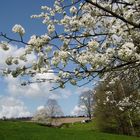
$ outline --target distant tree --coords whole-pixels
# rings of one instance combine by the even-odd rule
[[[50,118],[55,117],[59,117],[64,115],[62,110],[60,106],[56,100],[54,99],[48,99],[45,106],[48,117],[52,117]]]
[[[49,117],[49,121],[48,121],[50,125],[59,125],[59,123],[60,123],[58,119],[60,119],[57,117],[60,117],[64,115],[62,110],[60,106],[56,100],[54,99],[48,99],[46,103],[45,107],[47,114],[48,119]]]
[[[84,114],[88,116],[90,120],[92,118],[93,112],[93,101],[94,103],[93,96],[93,91],[91,90],[87,90],[89,91],[85,91],[80,94],[79,99],[79,106],[81,106],[84,112]]]
[[[49,120],[46,109],[44,106],[40,106],[37,110],[35,114],[32,119],[34,121],[38,123],[48,124],[49,122]]]
[[[61,108],[58,103],[55,99],[48,99],[45,105],[46,106],[41,106],[37,111],[33,118],[33,120],[37,122],[46,124],[51,125],[56,125],[57,123],[57,117],[59,117],[63,116],[63,110],[62,112]]]

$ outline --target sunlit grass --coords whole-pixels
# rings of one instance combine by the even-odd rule
[[[0,121],[0,140],[140,140],[140,138],[135,137],[131,137],[127,136],[110,134],[104,133],[100,133],[93,130],[92,123],[84,124],[77,123],[72,125],[61,127],[63,128],[52,128],[44,126],[40,126],[40,125],[29,122],[25,122],[17,121],[14,122],[10,121]]]

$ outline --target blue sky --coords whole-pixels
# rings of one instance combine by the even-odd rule
[[[35,34],[38,35],[44,34],[47,31],[46,26],[41,23],[41,20],[37,19],[32,19],[29,17],[33,14],[38,14],[41,12],[40,7],[43,5],[52,5],[52,0],[5,0],[1,0],[0,3],[0,32],[6,33],[10,37],[14,38],[19,37],[14,34],[13,34],[11,30],[14,25],[16,24],[20,24],[24,27],[26,31],[26,36],[25,34],[24,39],[27,41],[31,35]],[[32,113],[35,112],[36,108],[39,106],[44,105],[46,101],[48,96],[45,96],[45,91],[48,95],[49,91],[48,92],[47,88],[42,91],[39,89],[39,91],[43,93],[39,96],[40,95],[34,96],[25,96],[23,93],[23,89],[21,94],[21,90],[20,89],[16,89],[18,85],[14,85],[19,82],[18,81],[14,82],[11,84],[10,83],[14,79],[6,79],[2,77],[0,77],[0,105],[2,108],[2,102],[5,98],[5,101],[9,101],[9,98],[11,98],[10,101],[18,100],[22,102],[28,111]],[[70,113],[77,104],[78,102],[78,97],[80,93],[80,92],[88,88],[83,86],[80,90],[79,88],[68,85],[65,90],[57,90],[53,92],[56,97],[58,95],[57,99],[63,110],[66,115],[70,114]],[[90,85],[87,86],[90,87]],[[54,94],[53,93],[49,93],[52,94]],[[30,88],[29,86],[28,89]],[[26,88],[25,91],[26,93]],[[18,92],[16,93],[13,92]]]

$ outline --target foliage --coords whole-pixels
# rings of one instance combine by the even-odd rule
[[[137,75],[136,78],[129,70],[129,74],[128,72],[126,77],[124,73],[120,74],[119,78],[112,79],[112,75],[105,80],[105,81],[100,83],[96,88],[94,97],[96,102],[95,106],[95,110],[94,114],[96,119],[96,122],[100,130],[107,132],[115,132],[123,134],[134,135],[139,135],[140,129],[140,123],[139,125],[140,119],[140,99],[139,88],[137,86]],[[129,78],[131,77],[132,79]]]

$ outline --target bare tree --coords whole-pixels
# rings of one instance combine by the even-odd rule
[[[87,90],[89,91],[85,91],[80,94],[79,101],[79,105],[83,108],[85,115],[87,115],[89,118],[90,120],[92,118],[93,108],[93,100],[94,102],[93,97],[93,91],[91,90]]]
[[[54,99],[48,99],[45,106],[48,117],[50,117],[50,118],[63,116],[63,112],[60,106],[56,100]]]
[[[47,114],[47,116],[49,119],[49,124],[51,125],[55,125],[56,126],[60,124],[61,124],[61,123],[58,117],[60,117],[64,115],[62,110],[60,106],[56,100],[54,99],[48,99],[45,106]]]

